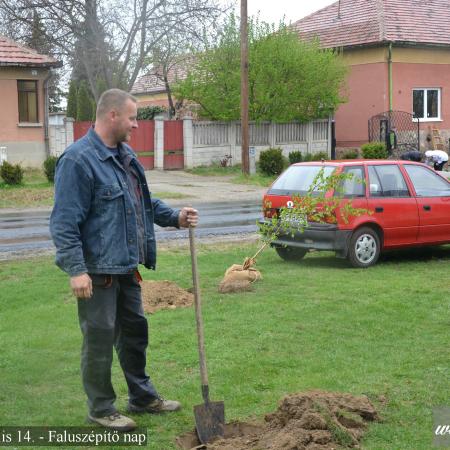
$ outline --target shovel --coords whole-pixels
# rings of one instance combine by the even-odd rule
[[[211,402],[209,399],[209,390],[207,370],[205,354],[203,326],[200,291],[199,286],[195,240],[194,227],[190,226],[189,231],[190,248],[193,280],[196,320],[201,380],[201,387],[204,404],[194,406],[194,413],[198,437],[201,443],[205,444],[213,440],[224,436],[225,415],[224,412],[224,401]]]

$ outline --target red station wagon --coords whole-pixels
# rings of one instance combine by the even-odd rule
[[[292,197],[305,194],[318,172],[323,168],[326,176],[337,169],[354,176],[345,180],[342,194],[344,198],[351,199],[353,208],[362,208],[373,213],[349,218],[348,224],[337,214],[337,223],[309,223],[304,231],[289,235],[281,235],[271,244],[283,259],[290,260],[302,258],[310,249],[335,251],[337,256],[347,258],[354,267],[365,268],[376,263],[382,250],[428,245],[450,244],[450,182],[446,179],[424,164],[405,161],[379,160],[353,160],[300,163],[291,165],[272,185],[264,196],[263,205],[270,205],[264,209],[265,220],[274,215],[279,208],[287,206]]]

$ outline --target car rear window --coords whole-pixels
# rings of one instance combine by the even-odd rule
[[[293,165],[288,168],[274,183],[268,193],[278,195],[290,195],[297,194],[302,195],[307,193],[313,181],[322,168],[324,170],[324,174],[327,178],[336,168],[336,166],[328,166],[320,165],[314,166],[310,165],[306,166],[295,166]]]

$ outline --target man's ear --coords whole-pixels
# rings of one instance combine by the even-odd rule
[[[113,109],[109,112],[109,116],[111,120],[115,120],[118,116],[118,112],[114,109]]]

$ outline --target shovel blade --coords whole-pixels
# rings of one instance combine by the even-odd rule
[[[224,401],[218,401],[216,402],[210,402],[194,406],[194,413],[196,424],[196,428],[199,440],[203,445],[217,438],[224,437],[225,416],[224,409]]]

